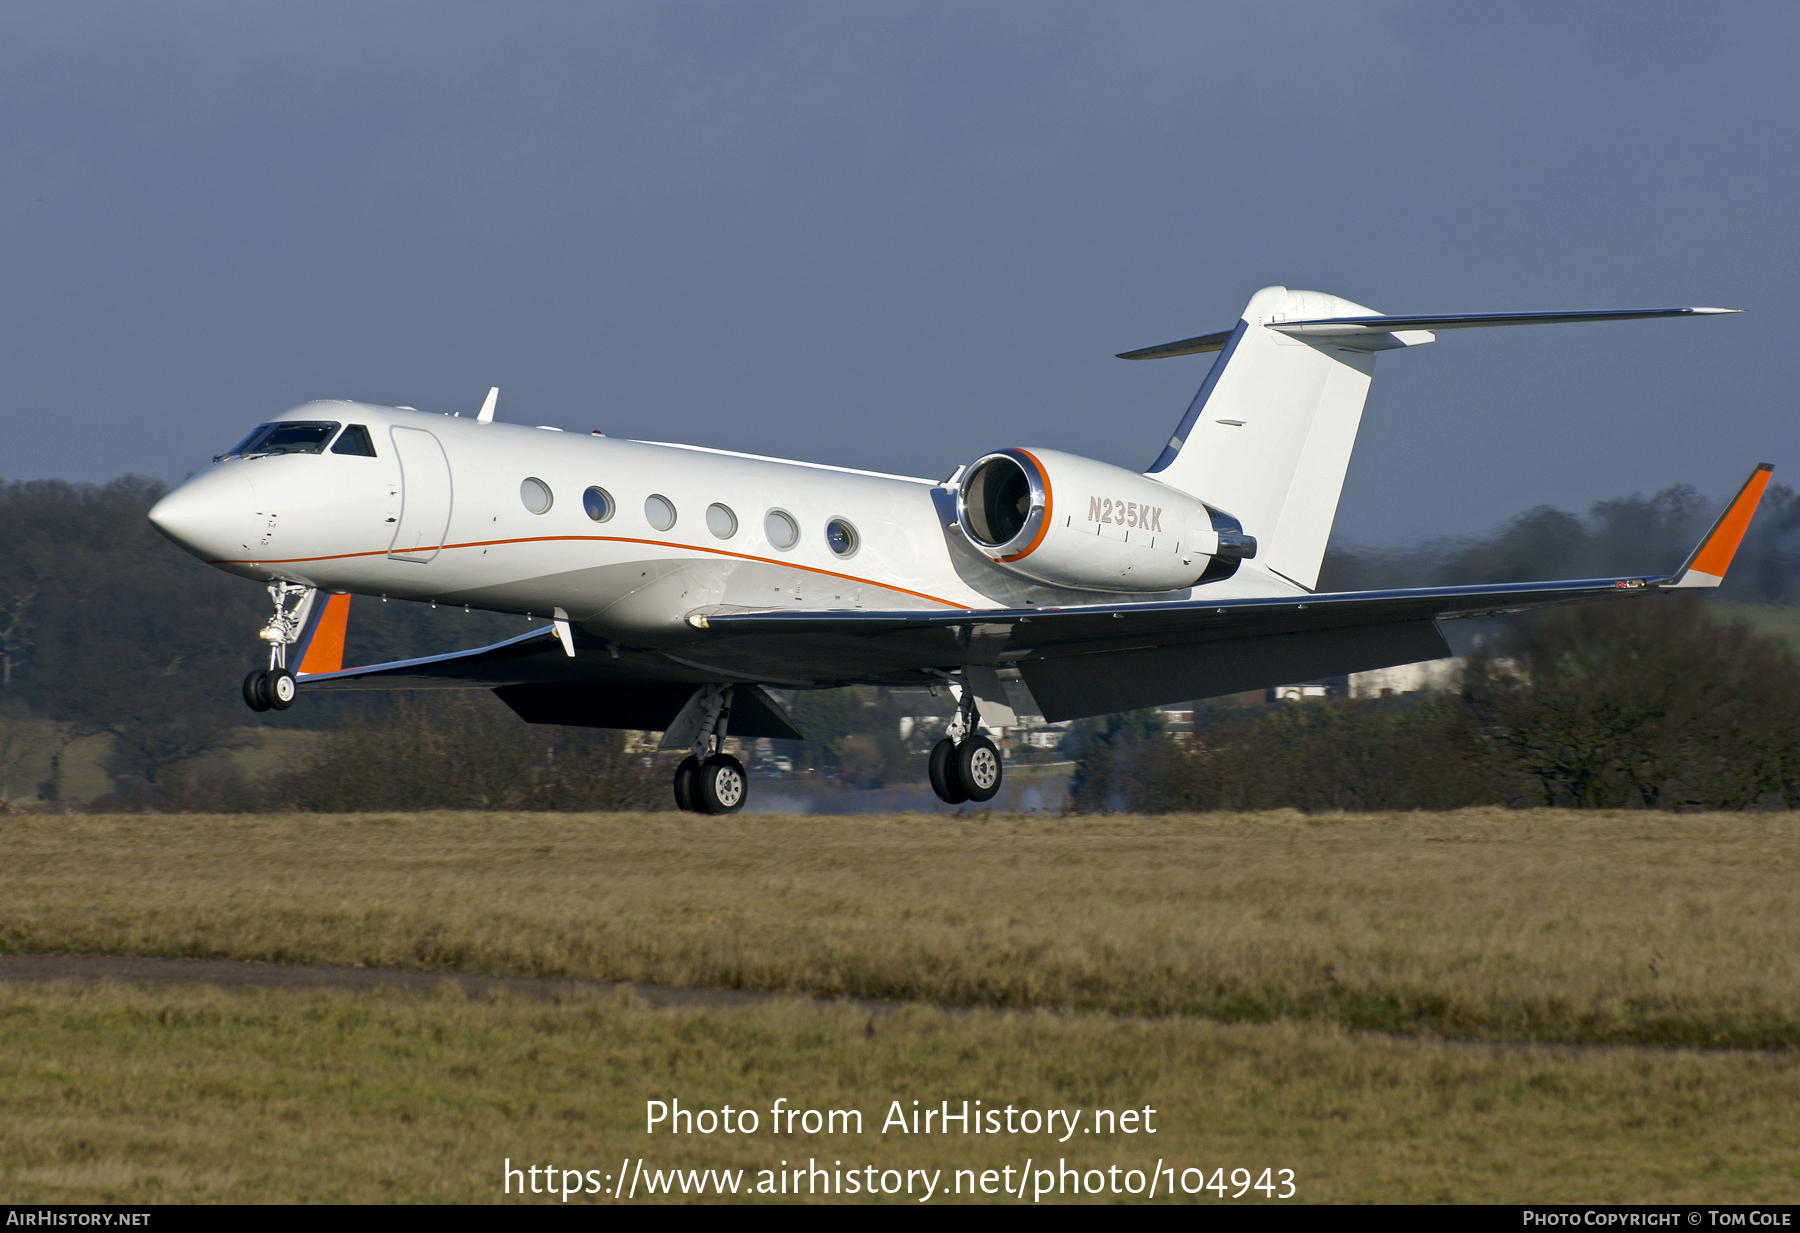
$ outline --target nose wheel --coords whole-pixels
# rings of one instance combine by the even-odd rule
[[[247,705],[254,711],[265,712],[271,709],[284,710],[292,706],[298,697],[297,681],[293,673],[284,668],[252,671],[245,679],[243,685],[243,695]]]

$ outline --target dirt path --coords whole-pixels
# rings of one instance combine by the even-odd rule
[[[29,954],[0,954],[0,982],[103,981],[155,984],[208,984],[228,988],[335,988],[358,992],[388,988],[426,991],[453,983],[466,996],[477,996],[493,988],[545,999],[577,993],[605,995],[628,989],[648,1005],[659,1007],[736,1007],[794,995],[763,992],[524,977],[507,977],[387,968],[292,964],[203,958],[132,956],[69,953]],[[906,1004],[892,1001],[820,998],[819,1003],[841,1002],[874,1012],[891,1012]]]

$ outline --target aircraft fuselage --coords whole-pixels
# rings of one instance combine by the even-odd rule
[[[958,524],[954,488],[935,481],[344,402],[315,402],[268,421],[364,426],[374,456],[326,451],[224,456],[169,494],[151,514],[163,532],[211,565],[248,578],[540,616],[561,615],[596,636],[649,646],[679,645],[694,636],[687,619],[693,613],[750,609],[942,610],[1094,603],[1109,592],[1052,586],[1010,573],[973,549]],[[1252,569],[1206,588],[1224,598],[1292,589]],[[1184,598],[1184,589],[1137,594],[1137,598]],[[831,535],[833,522],[849,524],[852,542]]]

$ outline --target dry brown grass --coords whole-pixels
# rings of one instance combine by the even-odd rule
[[[436,995],[1,985],[0,1188],[12,1202],[499,1201],[503,1159],[613,1174],[627,1156],[660,1167],[758,1170],[810,1159],[886,1169],[996,1169],[1063,1158],[1076,1168],[1293,1168],[1300,1201],[1623,1202],[1788,1202],[1800,1173],[1800,1055],[1459,1045],[1356,1035],[1325,1024],[1224,1025],[1194,1020],[911,1011],[877,1018],[850,1007],[783,1001],[732,1011],[650,1011],[628,999],[575,998],[560,1002]],[[885,1108],[894,1100],[1009,1102],[1020,1108],[1157,1108],[1157,1135],[935,1137],[880,1133]],[[741,1137],[643,1134],[644,1101],[679,1097],[687,1106],[767,1109],[778,1095],[804,1107],[861,1109],[864,1133],[775,1136]]]
[[[1448,814],[1117,817],[689,817],[676,815],[80,816],[6,818],[0,884],[0,946],[10,950],[75,950],[350,963],[867,996],[993,1007],[1080,1009],[1262,1020],[1296,1016],[1349,1026],[1491,1038],[1786,1047],[1800,1044],[1800,833],[1787,816],[1471,810]]]

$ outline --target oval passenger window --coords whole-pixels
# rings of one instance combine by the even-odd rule
[[[728,539],[735,535],[738,523],[734,513],[726,505],[715,503],[708,507],[706,514],[707,525],[712,534],[721,539]]]
[[[791,515],[782,510],[772,509],[765,515],[765,533],[770,543],[779,549],[790,549],[799,541],[799,527]]]
[[[597,487],[588,487],[583,494],[583,506],[587,515],[595,522],[605,522],[611,519],[616,511],[616,506],[612,498],[604,489]]]
[[[540,515],[545,513],[552,507],[553,497],[550,488],[540,479],[531,477],[523,480],[520,487],[520,498],[526,509],[531,513]]]
[[[854,527],[846,519],[834,518],[827,524],[826,537],[828,545],[835,555],[850,556],[856,551],[859,543],[859,537]]]
[[[667,531],[676,523],[676,509],[666,496],[652,495],[645,502],[645,517],[653,528],[659,531]]]

